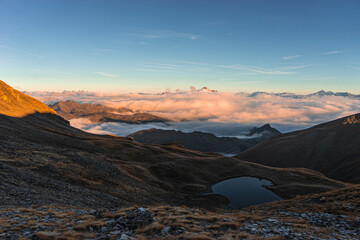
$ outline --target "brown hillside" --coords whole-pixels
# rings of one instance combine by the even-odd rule
[[[147,145],[133,142],[130,138],[90,134],[72,127],[62,118],[54,114],[35,113],[21,118],[0,115],[0,172],[1,190],[6,197],[0,203],[4,206],[28,206],[32,204],[54,204],[95,207],[111,207],[153,203],[196,204],[203,206],[214,201],[198,194],[205,191],[213,184],[224,179],[240,176],[254,176],[268,179],[274,182],[273,191],[285,198],[307,193],[322,192],[343,187],[349,185],[342,182],[329,179],[314,171],[302,169],[280,169],[247,162],[234,158],[228,158],[212,153],[207,154],[182,148],[177,146]],[[14,105],[20,104],[15,101]]]
[[[93,122],[103,123],[106,122],[115,122],[134,123],[161,122],[168,120],[148,113],[133,113],[130,109],[124,108],[112,108],[96,104],[80,103],[70,100],[58,102],[50,106],[53,109],[62,117],[67,120],[79,118],[84,118],[88,119]]]

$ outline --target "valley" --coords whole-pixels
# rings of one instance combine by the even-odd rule
[[[205,153],[187,149],[176,144],[143,144],[134,142],[132,138],[93,134],[71,127],[68,121],[55,114],[53,110],[37,101],[40,111],[30,105],[24,108],[23,102],[35,100],[1,82],[0,89],[8,98],[3,103],[0,118],[0,146],[2,150],[0,154],[1,183],[0,208],[2,212],[0,216],[3,222],[11,221],[14,225],[5,224],[1,231],[0,236],[7,239],[14,234],[22,234],[37,239],[55,239],[73,234],[79,239],[96,237],[100,239],[105,233],[119,237],[142,236],[160,238],[191,238],[196,220],[189,222],[182,220],[187,214],[193,215],[199,212],[198,218],[207,238],[216,238],[223,235],[225,230],[243,228],[244,239],[260,233],[246,230],[255,221],[247,217],[235,224],[230,224],[223,218],[221,207],[229,201],[221,195],[203,195],[214,184],[223,180],[235,177],[256,177],[270,180],[274,185],[266,187],[282,198],[287,199],[297,198],[303,195],[311,198],[309,194],[326,194],[330,191],[337,191],[346,188],[354,195],[352,206],[357,205],[359,197],[355,185],[328,178],[321,173],[303,168],[284,168],[270,167],[212,153]],[[113,231],[109,224],[110,219],[123,214],[149,214],[156,219],[145,220],[141,216],[141,227],[137,225],[133,227],[125,225]],[[95,225],[86,225],[82,228],[75,225],[88,222],[82,217],[70,225],[70,233],[57,228],[64,224],[56,225],[59,219],[66,215],[73,216],[72,212],[79,216],[86,214],[88,219],[99,219]],[[23,217],[48,214],[50,210],[45,209],[52,209],[47,221],[53,222],[42,227],[41,219],[34,220],[39,226],[22,225]],[[172,224],[154,213],[168,214],[173,211],[182,213],[183,217],[177,216]],[[237,220],[241,211],[259,214],[259,219],[266,218],[260,210],[261,205],[253,210],[242,210],[228,214]],[[178,231],[173,225],[177,220],[184,221],[185,226]],[[145,206],[150,208],[145,213],[141,210],[134,210],[133,206]],[[16,109],[16,116],[7,115],[6,109]],[[214,220],[202,220],[204,212],[210,211],[206,216]],[[283,201],[278,201],[275,205],[280,209]],[[13,233],[15,229],[10,226],[17,226],[17,233]],[[295,228],[295,232],[302,234],[299,229]],[[210,225],[217,225],[208,229],[208,221]],[[104,211],[99,217],[96,212]],[[359,234],[355,231],[347,234],[355,234]],[[119,214],[113,211],[118,208]],[[166,204],[171,206],[166,210]],[[85,209],[99,209],[94,211]],[[22,213],[20,217],[16,213]]]

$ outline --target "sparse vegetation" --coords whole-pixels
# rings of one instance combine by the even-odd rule
[[[155,206],[148,208],[122,208],[114,210],[99,210],[83,209],[63,206],[54,206],[19,208],[8,208],[0,210],[0,236],[14,235],[25,237],[36,236],[40,239],[75,239],[94,239],[108,234],[112,240],[124,234],[141,239],[261,239],[280,240],[298,236],[316,236],[320,238],[355,238],[359,236],[360,214],[360,184],[326,193],[301,196],[296,198],[252,207],[235,211],[218,210],[214,211],[203,209],[190,208],[185,206]],[[318,198],[327,198],[325,203]]]
[[[283,169],[264,166],[214,154],[187,150],[179,146],[145,145],[134,142],[131,139],[90,134],[71,127],[65,120],[51,113],[44,114],[36,113],[20,118],[0,114],[0,148],[0,179],[1,183],[0,202],[0,238],[47,239],[88,239],[101,238],[109,235],[110,239],[134,237],[141,239],[254,239],[292,237],[299,235],[305,237],[312,236],[341,238],[359,236],[359,211],[360,187],[327,178],[316,172],[304,169]],[[219,204],[226,203],[226,198],[199,195],[200,192],[190,194],[186,189],[206,189],[216,182],[228,177],[246,176],[259,176],[271,180],[274,184],[271,190],[286,198],[298,196],[293,199],[280,201],[236,211],[218,209]],[[21,98],[27,99],[19,92],[15,92]],[[149,209],[135,206],[150,206]],[[312,195],[303,194],[319,193]]]

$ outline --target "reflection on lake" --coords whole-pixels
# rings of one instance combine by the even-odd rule
[[[211,187],[212,193],[221,195],[227,198],[231,202],[227,205],[233,209],[238,209],[248,207],[254,205],[266,203],[283,199],[274,193],[263,186],[271,186],[272,184],[270,181],[262,179],[251,177],[238,177],[219,182]]]

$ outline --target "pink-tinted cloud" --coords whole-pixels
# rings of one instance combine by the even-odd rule
[[[339,96],[311,96],[300,98],[293,98],[278,96],[271,94],[260,94],[251,97],[245,93],[207,93],[197,92],[193,90],[176,94],[108,94],[100,93],[78,92],[48,93],[40,92],[31,93],[33,96],[43,101],[50,102],[70,99],[81,102],[95,103],[113,107],[125,107],[134,111],[151,113],[175,121],[190,121],[205,120],[213,122],[223,122],[228,123],[233,122],[247,124],[276,123],[283,124],[292,124],[303,125],[316,124],[352,114],[360,112],[360,100]]]

